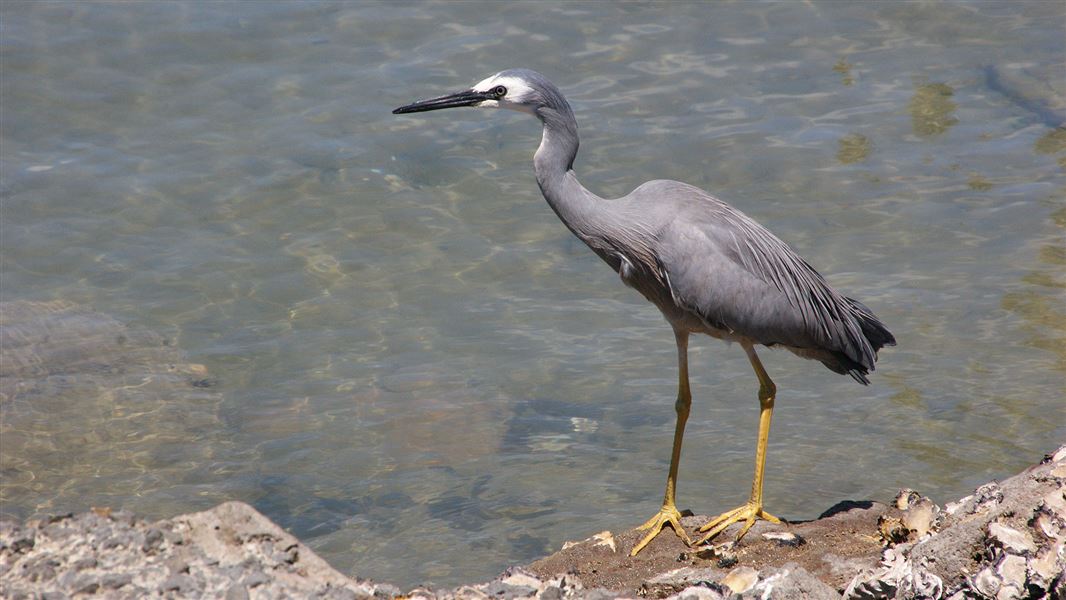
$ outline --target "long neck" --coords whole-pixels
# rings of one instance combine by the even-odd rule
[[[577,123],[572,113],[567,106],[564,111],[542,109],[536,112],[543,124],[542,140],[534,156],[534,167],[538,183],[546,200],[559,217],[573,233],[591,246],[589,237],[595,233],[596,227],[603,216],[603,201],[581,185],[572,169],[578,148]]]

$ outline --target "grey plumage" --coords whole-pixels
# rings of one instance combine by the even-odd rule
[[[851,374],[857,381],[868,384],[867,373],[873,370],[877,350],[892,341],[891,335],[866,307],[833,291],[822,276],[778,238],[746,215],[699,189],[675,181],[651,181],[615,201],[590,200],[601,205],[599,212],[584,211],[560,214],[576,234],[621,275],[622,280],[656,304],[673,326],[733,341],[785,347],[804,357],[817,359],[835,372]],[[554,188],[545,191],[553,205]]]
[[[623,281],[658,306],[671,324],[720,338],[772,346],[781,345],[804,357],[816,359],[837,373],[845,373],[866,384],[866,375],[873,370],[878,348],[895,342],[889,332],[865,306],[834,291],[819,273],[776,236],[743,213],[702,190],[680,182],[661,180],[647,182],[620,199],[605,201],[581,186],[571,171],[578,148],[577,124],[570,106],[558,89],[540,74],[523,68],[499,72],[497,79],[515,78],[529,83],[532,93],[522,100],[544,124],[544,137],[534,159],[538,182],[550,205],[571,231],[622,276]]]
[[[760,441],[752,499],[742,519],[773,518],[761,512],[762,460],[775,388],[755,355],[754,345],[781,346],[802,357],[817,360],[836,373],[851,375],[858,383],[869,384],[867,376],[874,369],[878,349],[896,343],[891,333],[866,306],[833,290],[821,275],[776,236],[745,214],[702,190],[680,182],[663,180],[646,182],[624,197],[605,201],[580,185],[572,168],[579,147],[576,118],[560,91],[541,74],[525,69],[512,69],[493,75],[465,91],[397,108],[393,113],[407,113],[461,106],[506,108],[534,114],[543,124],[543,137],[534,157],[535,177],[547,202],[566,226],[635,289],[659,308],[677,335],[680,371],[677,433],[666,497],[657,527],[667,522],[679,531],[673,504],[673,489],[682,432],[688,413],[687,341],[689,333],[701,333],[742,344],[761,382],[760,401],[765,412],[765,426],[760,423]],[[655,532],[635,548],[634,554],[653,537]]]

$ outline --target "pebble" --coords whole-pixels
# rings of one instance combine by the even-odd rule
[[[736,555],[732,554],[725,554],[720,556],[716,564],[720,568],[724,568],[722,569],[733,567],[739,563],[739,559]]]
[[[804,538],[796,534],[789,532],[770,532],[761,534],[763,538],[776,542],[779,546],[797,547],[802,545],[807,542]]]
[[[742,594],[752,588],[758,580],[758,571],[752,567],[744,566],[735,568],[731,571],[721,580],[721,584],[727,586],[734,594]]]
[[[594,547],[600,547],[600,546],[609,548],[613,552],[617,552],[617,548],[612,534],[608,529],[602,532],[593,536],[592,539],[595,540]]]
[[[617,547],[613,535],[610,530],[606,530],[580,541],[567,541],[563,543],[561,550],[566,550],[578,545],[586,543],[591,543],[593,547],[603,547],[607,548],[612,552],[617,552]]]

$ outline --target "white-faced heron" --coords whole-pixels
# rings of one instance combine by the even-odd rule
[[[737,522],[745,522],[736,539],[741,539],[758,519],[781,522],[763,509],[763,480],[766,449],[776,389],[756,354],[755,345],[781,346],[802,357],[817,360],[836,373],[847,374],[862,384],[868,384],[867,374],[874,369],[878,349],[895,343],[893,336],[867,306],[832,289],[824,278],[782,241],[747,215],[700,189],[676,181],[660,180],[646,182],[624,197],[606,201],[580,184],[572,168],[579,145],[576,120],[569,104],[555,85],[538,73],[525,69],[511,69],[495,74],[464,91],[403,106],[392,111],[401,114],[457,107],[505,108],[535,115],[543,125],[542,141],[534,156],[535,177],[547,202],[566,226],[619,274],[622,281],[658,307],[675,332],[679,369],[676,429],[662,509],[638,529],[651,531],[631,550],[634,556],[668,524],[688,545],[692,543],[680,522],[675,493],[682,439],[691,404],[687,354],[689,334],[698,333],[737,343],[744,349],[761,385],[758,393],[761,409],[751,496],[744,505],[716,516],[699,529],[707,534],[697,543],[702,544]]]

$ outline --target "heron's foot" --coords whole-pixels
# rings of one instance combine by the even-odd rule
[[[664,526],[669,524],[677,535],[688,546],[692,545],[691,540],[680,523],[681,514],[672,503],[667,505],[663,505],[657,514],[642,525],[636,528],[637,531],[650,530],[648,534],[634,547],[630,554],[631,557],[636,555],[661,532]]]
[[[699,532],[709,532],[695,545],[703,545],[735,523],[744,521],[744,525],[735,539],[738,543],[751,528],[757,520],[764,520],[774,523],[781,523],[780,519],[764,511],[761,505],[751,502],[730,511],[724,512],[700,527]]]

